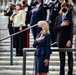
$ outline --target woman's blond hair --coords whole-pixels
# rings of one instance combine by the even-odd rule
[[[38,26],[43,27],[45,31],[45,33],[49,33],[49,24],[45,21],[40,21],[36,24],[38,24]]]
[[[16,5],[20,6],[20,10],[23,10],[23,8],[22,4],[18,4]]]

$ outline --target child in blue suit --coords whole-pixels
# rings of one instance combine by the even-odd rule
[[[35,55],[36,56],[35,63],[36,63],[35,66],[36,71],[38,74],[39,75],[47,75],[47,74],[49,70],[49,63],[51,51],[50,46],[51,44],[50,43],[51,41],[50,40],[49,27],[48,23],[45,21],[39,21],[38,24],[39,30],[37,30],[41,32],[37,35],[37,36],[34,42],[33,47],[36,48]]]

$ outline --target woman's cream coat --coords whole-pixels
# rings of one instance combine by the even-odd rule
[[[16,15],[15,15],[17,19],[16,18],[17,23],[17,27],[24,26],[26,26],[25,22],[26,20],[26,12],[23,10],[18,11],[19,13]],[[14,21],[14,17],[12,16],[11,15],[10,20]],[[12,25],[14,28],[13,22]],[[15,13],[16,11],[12,12]]]

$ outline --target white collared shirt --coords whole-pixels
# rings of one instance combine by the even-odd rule
[[[64,13],[62,15],[62,21],[63,21],[65,17],[68,12]]]
[[[61,14],[64,15],[65,15],[65,17],[68,12],[65,13]]]

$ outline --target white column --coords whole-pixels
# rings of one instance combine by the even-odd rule
[[[7,0],[7,7],[9,3],[9,0]]]
[[[9,4],[9,0],[7,0],[7,1],[6,5],[7,3],[6,8],[8,8]]]
[[[31,0],[27,0],[29,5],[30,5]]]
[[[14,3],[14,0],[11,1]]]
[[[1,9],[4,10],[5,8],[5,0],[2,0],[3,2]]]
[[[1,6],[1,0],[0,1],[0,8]],[[1,12],[1,7],[0,9],[0,14]]]
[[[0,1],[0,8],[1,6],[1,0]]]

